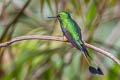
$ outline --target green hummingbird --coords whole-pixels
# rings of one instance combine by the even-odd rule
[[[92,58],[89,54],[85,46],[83,41],[82,40],[81,30],[77,23],[72,19],[69,13],[65,11],[60,11],[62,12],[59,12],[57,16],[51,17],[47,17],[50,18],[57,18],[59,20],[60,24],[63,34],[64,37],[62,38],[66,41],[67,40],[76,48],[81,51],[83,51],[84,55],[87,60],[88,63],[88,58],[88,56],[91,60]],[[103,75],[103,73],[101,69],[99,67],[97,68],[90,66],[89,62],[88,65],[89,63],[89,71],[94,74],[95,74]]]

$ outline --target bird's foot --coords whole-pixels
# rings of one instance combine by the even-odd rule
[[[64,36],[63,35],[63,40],[66,42],[69,40]]]

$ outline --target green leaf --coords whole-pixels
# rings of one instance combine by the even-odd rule
[[[91,27],[90,24],[91,26],[92,22],[94,19],[96,15],[96,10],[97,12],[96,4],[92,1],[94,0],[91,0],[90,5],[89,9],[88,7],[88,12],[87,12],[85,20],[85,25],[86,23],[87,27]]]
[[[40,6],[41,4],[40,8],[42,9],[40,9],[42,13],[43,11],[45,0],[40,0]]]
[[[53,12],[50,0],[46,0],[47,3],[52,14],[53,14]]]

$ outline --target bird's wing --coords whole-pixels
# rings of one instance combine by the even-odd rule
[[[88,52],[85,46],[84,45],[83,41],[82,41],[81,31],[78,25],[74,20],[69,21],[70,23],[68,23],[63,26],[63,25],[61,25],[62,26],[62,30],[65,36],[65,35],[69,42],[71,42],[73,46],[76,47],[77,49],[82,50],[87,58],[89,56],[90,57],[90,55],[88,54]],[[65,26],[67,26],[65,27]],[[69,26],[69,27],[68,27]]]
[[[78,39],[74,37],[77,37],[75,36],[74,36],[67,30],[69,29],[63,28],[63,30],[62,30],[64,34],[65,35],[69,42],[71,42],[72,45],[76,48],[83,51],[86,57],[88,57],[89,56],[91,58],[86,48],[84,45],[84,44],[80,38],[81,38],[81,32],[80,34],[78,33],[75,34],[77,35]]]
[[[74,26],[77,30],[79,36],[82,41],[82,39],[81,30],[77,23],[73,20],[72,20],[75,26]]]
[[[73,38],[71,34],[70,36],[70,34],[66,28],[63,28],[62,30],[64,34],[68,40],[68,41],[72,43],[72,45],[78,49],[79,49],[78,45],[77,45],[75,40]]]

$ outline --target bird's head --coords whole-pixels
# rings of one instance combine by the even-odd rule
[[[57,16],[58,19],[63,20],[61,19],[66,19],[70,18],[70,14],[68,12],[64,11],[60,12],[59,12]]]
[[[59,12],[57,16],[53,17],[47,17],[50,18],[59,18],[57,19],[61,20],[72,18],[71,17],[69,13],[65,11],[60,11],[62,12]]]

